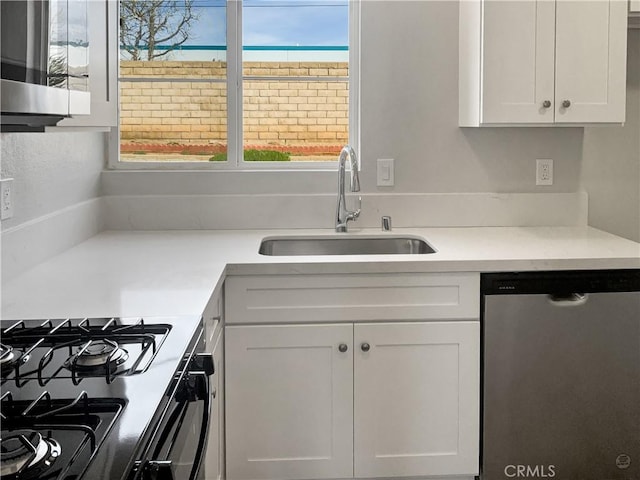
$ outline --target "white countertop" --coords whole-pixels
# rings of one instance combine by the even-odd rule
[[[427,255],[328,256],[268,257],[257,254],[261,239],[266,236],[299,235],[335,235],[330,230],[190,231],[105,231],[31,269],[2,285],[2,319],[111,316],[201,315],[214,291],[221,287],[224,275],[424,272],[468,271],[472,272],[548,270],[640,268],[640,244],[588,227],[476,227],[470,228],[441,228],[399,229],[386,233],[375,230],[353,230],[347,235],[415,235],[425,238],[438,252]]]

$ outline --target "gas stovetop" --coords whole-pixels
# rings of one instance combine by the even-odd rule
[[[26,383],[29,379],[35,379],[42,387],[55,378],[71,378],[73,383],[77,386],[84,378],[103,377],[108,384],[120,375],[140,374],[148,367],[172,327],[166,324],[148,324],[141,318],[123,325],[121,320],[114,318],[102,319],[63,320],[55,322],[48,320],[39,325],[28,327],[24,321],[17,322],[2,331],[2,343],[0,343],[0,363],[3,381],[12,379],[18,384]]]
[[[34,401],[16,401],[9,391],[2,396],[2,430],[0,475],[4,478],[47,479],[65,478],[66,473],[74,471],[73,466],[87,465],[111,426],[124,406],[120,399],[91,399],[85,391],[72,401],[53,400],[49,392],[45,391]]]
[[[156,317],[152,318],[108,318],[2,321],[0,343],[2,438],[0,444],[0,476],[4,479],[76,480],[80,478],[127,479],[163,404],[166,404],[172,381],[200,337],[202,323],[199,317]]]

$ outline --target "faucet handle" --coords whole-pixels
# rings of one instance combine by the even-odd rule
[[[362,197],[360,196],[358,196],[358,200],[357,207],[356,211],[353,212],[353,218],[356,219],[358,218],[361,212],[362,202]]]
[[[358,208],[354,211],[347,211],[346,214],[346,221],[353,220],[356,220],[359,216],[361,212],[361,196],[359,196],[358,199]],[[346,222],[345,221],[345,224],[346,226]]]

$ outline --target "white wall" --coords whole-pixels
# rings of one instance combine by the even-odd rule
[[[627,120],[623,128],[617,127],[589,127],[585,129],[583,163],[581,174],[581,181],[589,196],[589,221],[590,225],[633,240],[640,242],[640,30],[629,30],[628,41],[627,102]]]
[[[583,128],[502,128],[462,129],[458,128],[458,3],[450,0],[432,1],[363,0],[361,23],[361,134],[362,192],[367,193],[536,192],[578,192],[583,133]],[[335,173],[314,176],[314,185],[309,188],[309,176],[302,171],[285,177],[281,174],[252,176],[247,182],[247,175],[231,173],[203,175],[188,181],[183,188],[175,175],[164,173],[152,179],[148,173],[108,173],[105,177],[105,192],[111,194],[170,194],[252,193],[333,193],[336,188]],[[535,187],[535,158],[552,158],[555,162],[555,184],[550,187]],[[396,158],[395,187],[376,187],[376,162],[377,158]]]
[[[367,191],[376,190],[374,165],[377,158],[396,158],[395,188],[379,188],[380,192],[574,192],[579,190],[579,174],[582,151],[583,128],[502,128],[462,129],[458,127],[458,3],[454,1],[377,1],[363,0],[362,5],[362,155],[364,164],[363,185]],[[535,158],[552,158],[554,162],[554,185],[550,187],[535,187]]]
[[[597,196],[597,175],[586,174],[593,157],[586,158],[581,182],[583,143],[590,153],[600,149],[610,155],[624,157],[619,144],[604,135],[584,136],[583,128],[500,128],[462,129],[457,126],[458,98],[458,3],[450,0],[438,1],[363,0],[362,5],[362,67],[361,72],[362,114],[361,136],[362,152],[362,189],[364,193],[465,193],[484,192],[515,193],[578,192],[587,187]],[[104,159],[105,141],[100,133],[57,133],[53,134],[2,134],[3,177],[16,177],[16,217],[1,226],[6,229],[100,194],[99,178]],[[185,173],[118,172],[102,174],[103,195],[185,195],[221,193],[260,193],[332,194],[336,189],[335,171],[311,177],[305,171],[287,175],[277,172],[244,176],[233,173]],[[552,158],[555,162],[555,184],[550,187],[535,187],[535,158]],[[395,187],[376,187],[376,158],[396,158]],[[593,201],[594,208],[601,204],[604,217],[617,219],[618,224],[628,223],[619,205],[634,209],[626,206],[628,194],[614,205]],[[629,92],[637,97],[637,81]],[[631,120],[624,131],[633,133]],[[612,132],[622,132],[618,127],[607,127]],[[633,167],[632,147],[628,162]],[[594,213],[594,222],[601,224]],[[626,179],[627,172],[618,176]]]
[[[105,161],[105,142],[103,133],[57,133],[0,133],[1,169],[2,178],[14,178],[13,189],[14,217],[2,222],[2,231],[6,230],[56,211],[99,196],[101,192],[100,177]]]
[[[14,217],[2,222],[1,255],[3,282],[30,267],[94,235],[104,227],[99,198],[101,191],[100,175],[105,163],[105,144],[104,133],[1,133],[0,138],[1,166],[0,172],[3,178],[14,178],[12,189],[14,209]]]

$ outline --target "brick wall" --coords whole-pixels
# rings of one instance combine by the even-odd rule
[[[224,80],[226,75],[226,62],[170,61],[121,61],[120,77],[151,77],[168,81],[121,82],[121,133],[123,144],[133,140],[137,143],[226,144],[227,132],[227,112],[226,83],[183,81],[210,78]],[[244,81],[244,145],[341,145],[348,141],[348,83],[344,81],[288,81],[284,78],[279,80]],[[254,62],[244,64],[244,76],[295,77],[347,77],[349,65],[342,63],[316,62],[312,63],[292,62]]]

